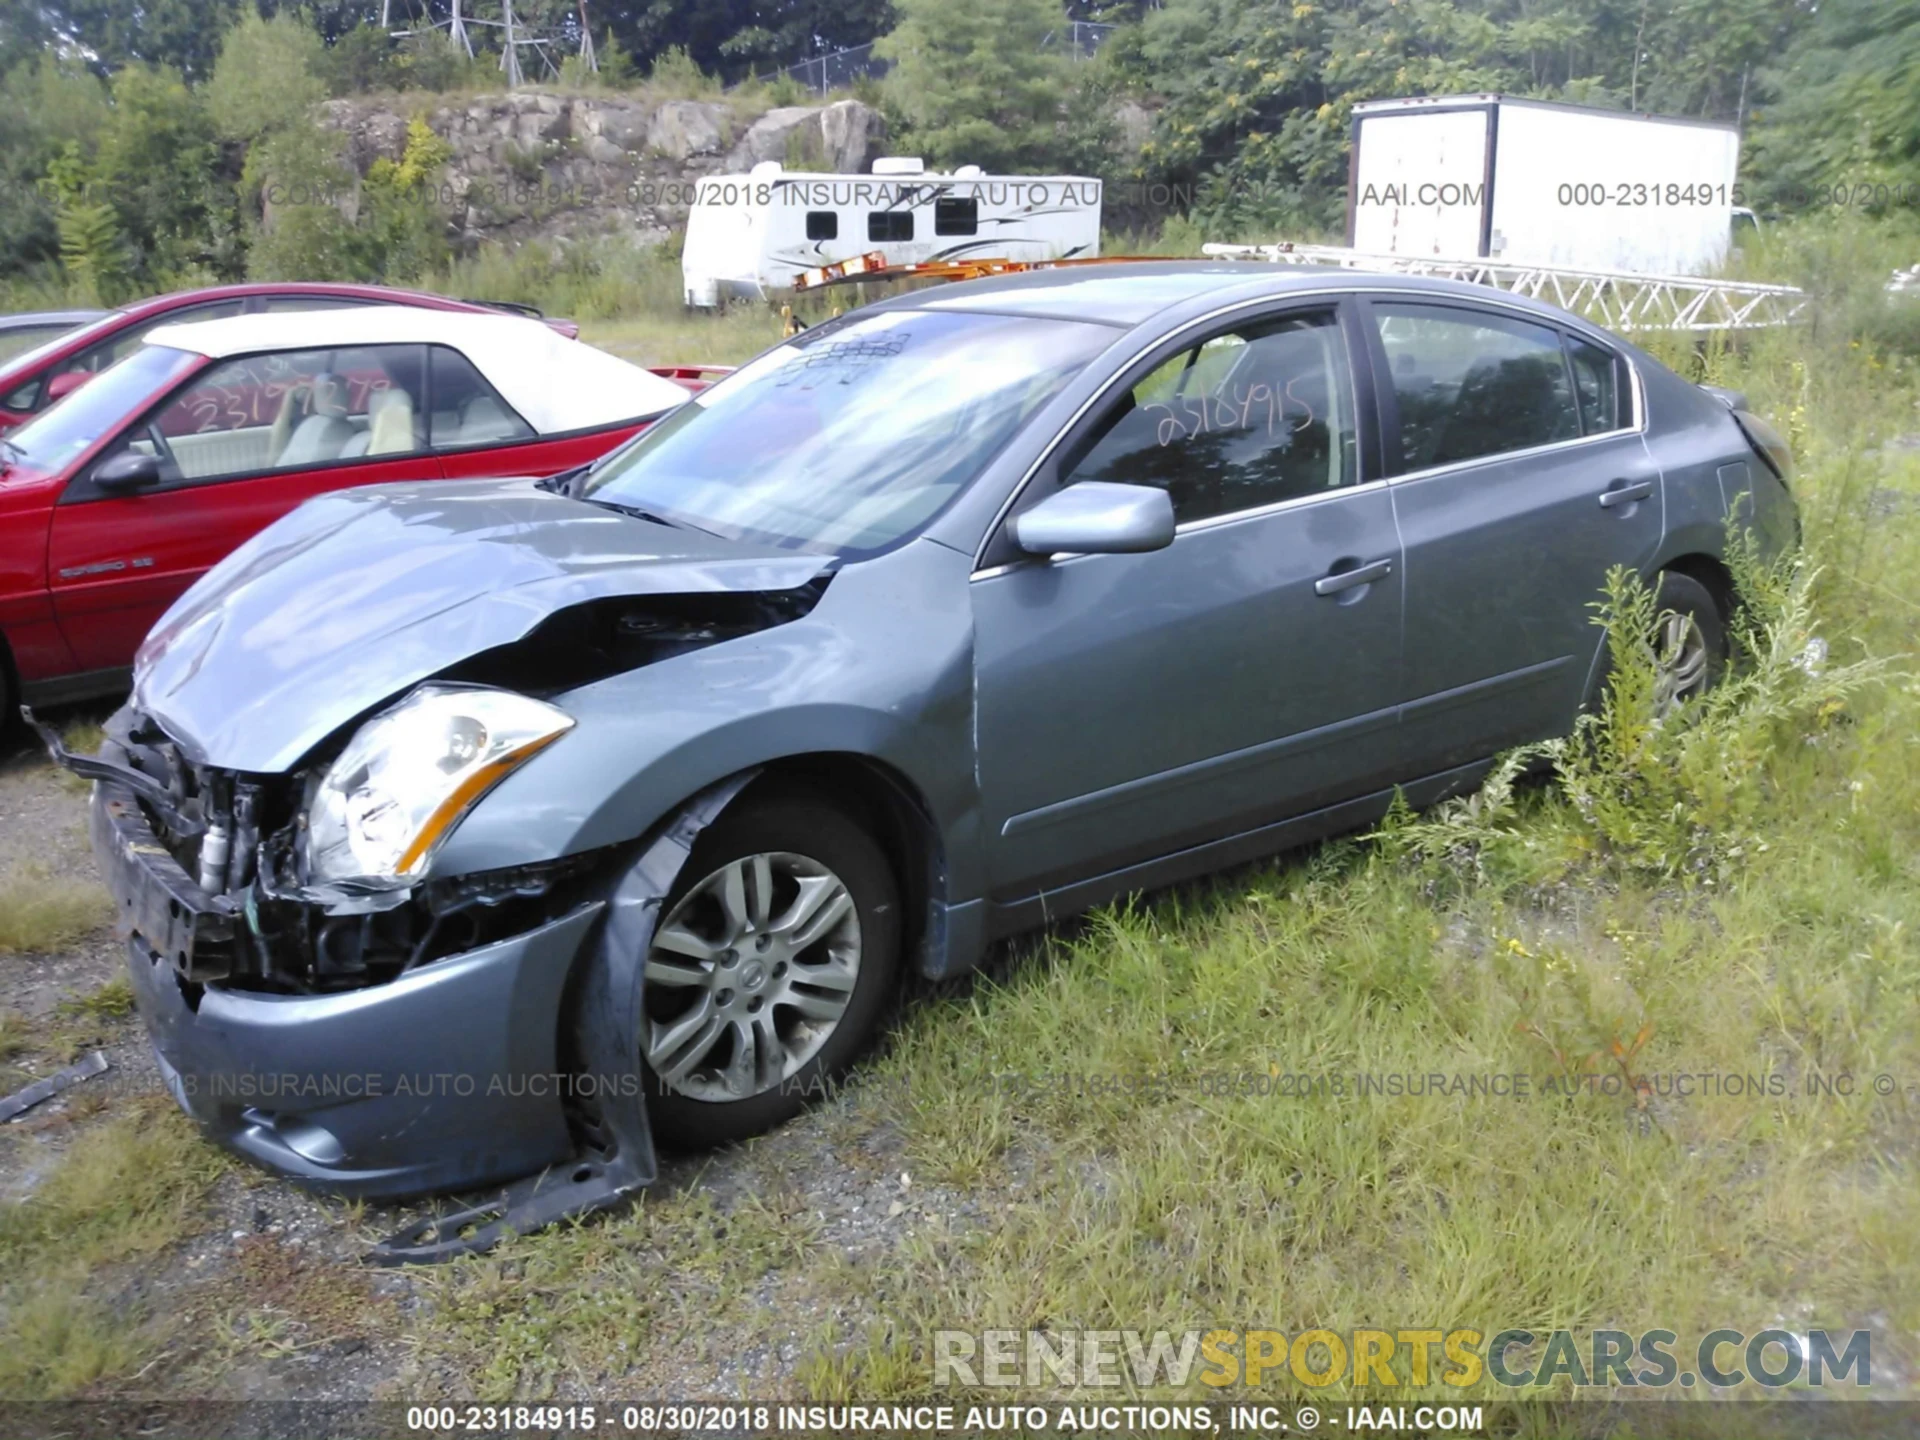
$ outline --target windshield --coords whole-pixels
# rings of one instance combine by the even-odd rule
[[[8,433],[5,458],[51,474],[60,471],[101,437],[124,423],[131,413],[163,387],[187,373],[200,359],[190,352],[159,346],[144,346],[105,371],[30,422]]]
[[[963,312],[887,311],[819,328],[782,345],[678,409],[588,476],[583,494],[593,501],[632,509],[734,539],[853,556],[890,546],[928,522],[1043,403],[1114,338],[1114,330],[1093,324]]]

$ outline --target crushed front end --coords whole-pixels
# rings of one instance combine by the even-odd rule
[[[603,854],[423,883],[403,892],[353,897],[302,884],[298,859],[313,775],[247,775],[196,764],[154,723],[129,707],[112,718],[99,757],[55,756],[96,781],[90,819],[95,852],[120,912],[136,999],[174,1098],[218,1139],[268,1167],[334,1193],[383,1199],[486,1186],[574,1159],[599,1119],[561,1025],[565,987],[606,906],[611,857]]]

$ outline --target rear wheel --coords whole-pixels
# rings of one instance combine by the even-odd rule
[[[1657,619],[1653,643],[1656,664],[1655,713],[1663,715],[1712,688],[1724,672],[1728,656],[1726,622],[1711,591],[1699,581],[1680,572],[1662,572],[1656,598]]]
[[[702,834],[667,899],[646,960],[641,1049],[649,1075],[651,1124],[664,1142],[681,1147],[716,1145],[760,1134],[794,1115],[852,1062],[872,1038],[899,972],[901,935],[897,888],[885,857],[869,834],[838,809],[814,797],[775,796],[757,802],[750,793]]]

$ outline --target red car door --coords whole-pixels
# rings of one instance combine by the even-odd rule
[[[215,363],[130,426],[70,483],[54,513],[49,542],[49,575],[56,617],[81,669],[96,670],[129,665],[142,638],[173,600],[231,550],[308,497],[354,485],[439,478],[442,471],[424,443],[424,417],[414,399],[422,394],[423,349],[409,345],[276,353]],[[102,465],[127,452],[157,457],[161,480],[134,493],[110,493],[93,482]]]

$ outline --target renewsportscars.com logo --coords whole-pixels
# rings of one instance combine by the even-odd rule
[[[1284,1331],[1256,1328],[1146,1333],[1128,1330],[943,1330],[934,1332],[934,1386],[1182,1388],[1193,1380],[1212,1388],[1272,1385],[1383,1387],[1444,1385],[1465,1390],[1487,1379],[1510,1390],[1551,1386],[1652,1388],[1735,1387],[1751,1382],[1767,1388],[1871,1383],[1871,1332],[1715,1329],[1701,1336],[1689,1350],[1673,1330],[1573,1332],[1506,1329],[1487,1337],[1482,1330],[1425,1328]]]

